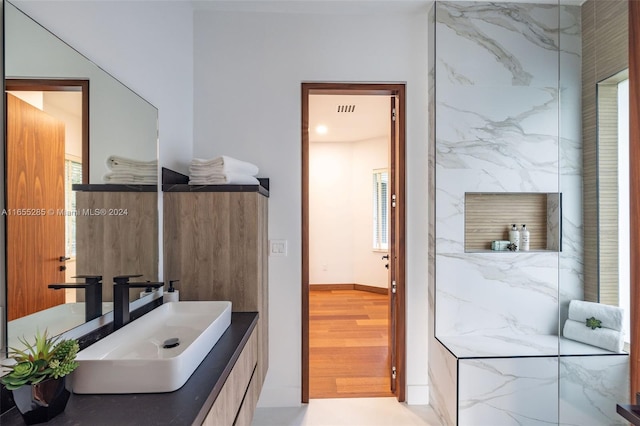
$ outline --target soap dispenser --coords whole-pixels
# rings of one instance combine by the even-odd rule
[[[178,302],[179,300],[179,291],[175,289],[174,284],[175,282],[179,282],[179,280],[170,280],[169,283],[169,287],[163,296],[163,303],[174,302]]]
[[[529,251],[530,243],[530,231],[526,228],[526,224],[523,224],[521,229],[520,232],[520,239],[523,252],[524,251]]]
[[[509,232],[509,239],[510,243],[515,245],[515,251],[519,251],[520,247],[520,233],[518,229],[517,228],[516,224],[512,224],[512,226]]]

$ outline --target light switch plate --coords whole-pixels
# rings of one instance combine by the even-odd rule
[[[270,256],[276,256],[283,257],[287,256],[287,240],[270,240]]]

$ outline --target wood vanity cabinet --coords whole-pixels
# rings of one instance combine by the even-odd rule
[[[213,405],[202,424],[204,426],[250,426],[259,394],[259,381],[257,369],[258,355],[258,340],[257,329],[254,330],[230,373]]]
[[[128,274],[142,274],[134,281],[158,281],[158,222],[157,189],[156,185],[139,185],[137,190],[125,185],[73,185],[76,192],[76,209],[78,213],[76,217],[76,274],[103,275],[103,301],[113,301],[113,276]],[[131,298],[138,298],[141,289],[131,289]],[[84,290],[79,290],[76,295],[79,301],[84,300]],[[117,189],[125,186],[130,190]]]
[[[262,186],[249,186],[237,191],[228,191],[219,186],[191,188],[187,185],[178,185],[164,194],[164,280],[180,280],[176,285],[180,293],[180,300],[227,300],[232,302],[232,310],[236,312],[259,312],[259,317],[255,332],[257,345],[257,366],[248,395],[257,402],[268,368],[268,239],[267,235],[268,215],[268,193]],[[238,419],[251,418],[255,402],[250,410],[241,412]]]

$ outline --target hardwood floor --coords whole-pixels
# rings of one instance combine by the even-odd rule
[[[388,295],[355,290],[343,290],[317,291],[311,290],[309,303],[310,363],[310,375],[309,380],[310,398],[379,397],[391,397],[390,384],[388,345]]]

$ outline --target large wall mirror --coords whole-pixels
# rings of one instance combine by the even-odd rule
[[[84,289],[53,289],[48,285],[73,282],[76,275],[99,275],[103,277],[101,315],[112,308],[112,276],[124,274],[141,274],[140,280],[158,281],[158,219],[157,198],[158,114],[157,109],[13,5],[4,1],[6,117],[5,160],[6,290],[7,346],[11,346],[17,337],[31,337],[37,329],[48,329],[49,334],[60,334],[87,321]],[[139,289],[131,292],[131,299],[141,297]]]

